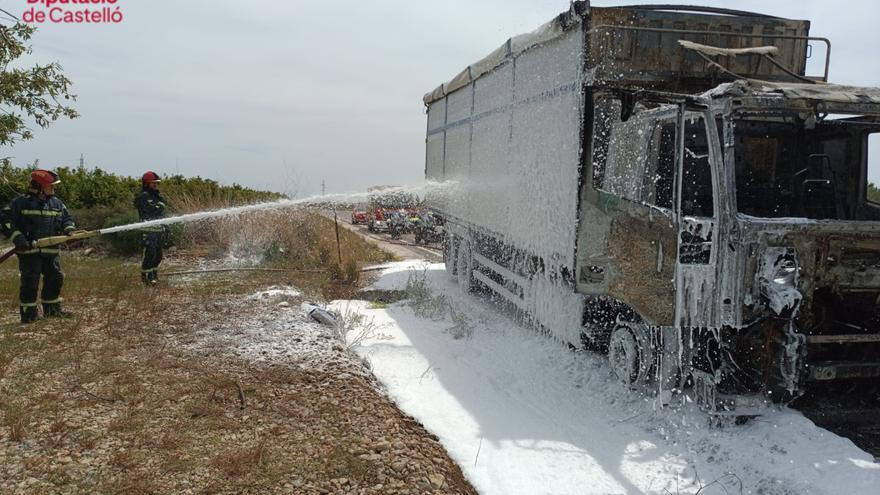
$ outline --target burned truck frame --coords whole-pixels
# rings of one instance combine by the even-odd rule
[[[444,259],[448,271],[466,291],[485,291],[512,306],[536,326],[569,344],[607,350],[613,371],[624,383],[658,392],[663,401],[671,401],[687,390],[711,411],[746,413],[750,406],[766,401],[788,402],[810,391],[862,385],[880,376],[880,206],[867,201],[867,136],[880,130],[880,90],[826,84],[830,41],[808,36],[809,23],[735,11],[675,6],[598,8],[576,1],[570,9],[534,32],[515,38],[427,95],[426,178],[441,183],[427,199],[432,208],[447,219]],[[813,47],[825,45],[824,73],[806,76],[807,58]]]

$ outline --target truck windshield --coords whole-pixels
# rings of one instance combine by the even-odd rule
[[[777,117],[772,119],[742,118],[733,120],[733,133],[737,207],[739,212],[754,216],[771,218],[794,217],[818,219],[873,220],[880,219],[880,213],[865,207],[865,183],[867,136],[876,125],[856,117],[807,122],[789,117]]]

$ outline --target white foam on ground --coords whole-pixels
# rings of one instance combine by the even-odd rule
[[[247,298],[251,300],[285,300],[297,298],[301,296],[301,292],[293,287],[287,286],[273,286],[265,290],[249,295]]]
[[[640,397],[613,380],[605,356],[571,351],[554,341],[519,326],[487,304],[467,295],[449,281],[442,264],[401,263],[388,268],[374,285],[381,289],[403,289],[410,273],[423,274],[433,293],[442,297],[458,316],[454,319],[447,314],[419,318],[405,301],[380,309],[364,303],[339,301],[332,307],[359,312],[372,328],[371,332],[349,332],[349,338],[358,337],[356,352],[371,362],[374,373],[397,404],[438,436],[480,494],[616,494],[620,493],[727,494],[736,493],[793,494],[879,493],[880,465],[850,441],[818,427],[795,411],[771,409],[748,425],[719,428],[708,427],[705,414],[690,408],[674,410],[657,407],[652,399]],[[461,325],[469,326],[471,334],[461,339]]]
[[[422,272],[432,268],[436,269],[438,265],[422,260],[407,260],[407,261],[388,263],[383,265],[377,265],[375,268],[383,267],[379,277],[373,284],[366,288],[368,290],[402,290],[406,288],[406,284],[411,273],[416,272]]]

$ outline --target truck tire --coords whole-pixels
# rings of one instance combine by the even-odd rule
[[[453,281],[457,282],[456,273],[457,275],[456,259],[457,255],[456,250],[457,243],[454,235],[449,234],[444,237],[443,254],[443,260],[446,267],[447,276]]]
[[[458,244],[456,252],[456,256],[457,280],[462,290],[466,293],[472,292],[474,288],[473,271],[473,258],[469,241],[462,239]]]
[[[615,328],[610,337],[608,352],[609,364],[614,374],[621,383],[633,388],[638,388],[645,385],[649,382],[650,371],[653,363],[653,357],[647,337],[643,332],[639,332],[638,326],[632,327],[621,325]]]

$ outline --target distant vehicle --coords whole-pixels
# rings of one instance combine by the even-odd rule
[[[353,225],[364,224],[368,224],[368,216],[366,208],[361,206],[357,206],[353,208],[351,215],[351,222]]]
[[[385,210],[381,208],[374,208],[369,211],[367,224],[369,232],[378,232],[387,231],[387,224],[385,216]]]
[[[439,229],[440,222],[431,212],[424,212],[413,222],[413,231],[415,244],[423,243],[428,244],[440,242],[442,239],[442,233]]]
[[[406,232],[407,224],[407,219],[405,213],[401,210],[385,210],[385,218],[389,235],[393,239],[398,239]]]
[[[880,133],[880,88],[827,84],[827,48],[824,73],[806,75],[807,57],[828,40],[809,36],[809,22],[709,7],[646,6],[601,8],[575,0],[568,11],[528,35],[517,36],[427,95],[426,179],[452,185],[428,196],[428,205],[447,220],[443,257],[448,271],[465,291],[490,292],[560,341],[609,352],[609,365],[622,383],[657,395],[663,403],[691,398],[712,412],[748,414],[765,401],[788,403],[803,395],[875,393],[880,373],[880,205],[868,200],[868,136]]]
[[[400,190],[395,186],[376,186],[369,189],[370,194],[369,198],[368,217],[368,230],[380,232],[388,231],[388,224],[386,216],[388,212],[411,209],[415,208],[419,200],[412,194]]]
[[[412,208],[405,211],[405,232],[410,233],[414,233],[420,220],[421,220],[422,212],[417,209]]]

